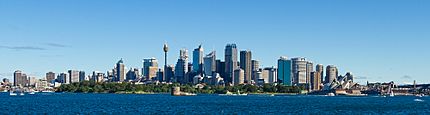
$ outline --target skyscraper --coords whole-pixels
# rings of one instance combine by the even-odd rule
[[[292,65],[293,77],[294,75],[293,80],[293,84],[299,85],[297,84],[303,84],[307,83],[307,62],[305,58],[301,57],[297,58],[292,58]]]
[[[68,70],[69,80],[70,80],[69,83],[73,83],[80,82],[79,79],[80,81],[79,76],[79,71],[75,70]]]
[[[123,82],[125,79],[125,66],[123,62],[123,59],[122,59],[118,61],[116,65],[116,72],[115,81],[118,82]]]
[[[236,85],[243,84],[244,82],[244,70],[239,68],[239,69],[234,70],[234,78],[232,80],[233,84]]]
[[[324,66],[321,64],[317,64],[316,67],[316,72],[318,72],[321,78],[320,77],[321,83],[324,83]]]
[[[49,82],[47,83],[52,83],[53,80],[55,80],[56,74],[53,72],[50,72],[46,73],[46,80]]]
[[[273,67],[268,67],[263,70],[267,70],[268,74],[268,81],[266,82],[271,83],[276,83],[278,78],[277,75],[277,68]]]
[[[14,73],[14,86],[26,86],[27,82],[27,77],[22,71],[18,70],[17,69]]]
[[[157,59],[153,58],[149,58],[151,59],[144,59],[143,64],[143,74],[146,78],[146,79],[150,80],[156,77],[156,75],[158,68],[158,63]]]
[[[245,78],[244,77],[245,83],[251,83],[251,77],[253,72],[252,71],[252,55],[251,51],[241,51],[240,54],[240,68],[244,70],[244,74]]]
[[[64,73],[60,73],[57,77],[58,82],[62,83],[63,84],[70,84],[70,78],[68,74],[69,73],[62,72]]]
[[[165,77],[164,80],[164,81],[168,82],[172,82],[173,79],[175,75],[174,74],[174,68],[176,68],[172,65],[168,66],[167,66],[163,73]]]
[[[237,57],[238,51],[237,53],[237,48],[236,44],[227,44],[226,48],[225,49],[225,78],[227,79],[223,79],[227,82],[225,83],[232,83],[232,80],[234,76],[233,72],[238,68],[238,62]]]
[[[217,52],[213,51],[212,52],[205,56],[204,59],[204,72],[206,76],[212,76],[213,72],[215,72],[217,68],[216,67],[216,53]]]
[[[280,59],[278,61],[278,73],[277,71],[279,81],[277,81],[283,85],[290,86],[292,85],[292,79],[293,75],[292,68],[292,61],[287,58],[288,57],[282,56],[284,57],[280,57]]]
[[[193,67],[193,71],[198,72],[196,73],[201,74],[203,71],[203,67],[202,67],[204,62],[203,61],[203,57],[204,53],[203,50],[202,45],[199,45],[199,47],[195,49],[194,48],[193,55],[193,64],[192,62]]]
[[[326,69],[326,73],[325,84],[330,83],[332,83],[335,79],[336,81],[336,79],[338,75],[338,70],[336,66],[332,65],[328,65]]]
[[[314,69],[313,64],[313,63],[309,61],[308,61],[306,65],[306,83],[309,84],[310,87],[311,81],[311,72],[314,72],[313,67]]]
[[[320,90],[321,82],[321,76],[322,76],[320,72],[314,72],[316,71],[312,72],[311,73],[311,90]]]
[[[180,83],[184,82],[185,78],[185,75],[188,71],[188,50],[184,49],[181,49],[180,51],[180,55],[176,65],[175,68],[175,78],[176,82],[182,82]]]
[[[126,77],[126,81],[132,81],[137,79],[139,75],[139,69],[135,68],[129,68],[131,69],[127,72]]]
[[[218,60],[216,60],[216,73],[220,73],[219,74],[221,77],[222,78],[224,79],[222,80],[226,79],[225,76],[225,69],[226,71],[225,66],[226,65],[224,61]]]
[[[259,62],[260,63],[258,60],[252,60],[251,64],[252,62],[252,68],[251,66],[252,72],[251,78],[252,77],[251,79],[255,81],[258,79],[254,76],[257,75],[254,73],[259,72],[260,66]]]
[[[85,71],[79,71],[79,82],[86,81],[87,79],[85,73]]]

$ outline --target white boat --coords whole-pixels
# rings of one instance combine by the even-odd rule
[[[17,96],[17,94],[13,92],[10,92],[10,96]]]
[[[335,94],[333,93],[329,93],[325,96],[335,96]]]
[[[390,93],[390,97],[394,97],[395,96],[392,90]]]
[[[29,92],[29,95],[35,95],[35,92]]]
[[[22,92],[18,95],[22,96],[26,95]]]
[[[8,92],[8,90],[3,90],[3,92]]]
[[[53,91],[46,90],[44,91],[40,91],[43,93],[53,93]]]
[[[424,102],[424,100],[420,99],[414,99],[414,101],[419,102]]]

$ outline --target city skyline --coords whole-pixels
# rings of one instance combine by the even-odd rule
[[[162,49],[162,44],[168,42],[169,46],[168,65],[176,64],[180,48],[185,48],[190,52],[201,43],[205,49],[205,55],[214,50],[218,59],[224,60],[224,49],[226,44],[233,43],[237,44],[238,51],[251,50],[253,59],[259,60],[261,68],[276,66],[279,56],[298,57],[305,57],[315,64],[334,65],[339,69],[339,74],[344,76],[346,72],[352,72],[360,84],[369,81],[394,81],[398,83],[411,82],[416,79],[420,83],[429,83],[425,70],[430,63],[426,59],[430,57],[426,52],[429,48],[424,45],[429,42],[426,34],[430,26],[428,22],[429,16],[421,15],[430,9],[422,5],[428,1],[416,2],[408,2],[390,1],[391,5],[383,1],[337,2],[332,4],[324,2],[319,3],[327,5],[310,5],[303,2],[260,3],[255,1],[236,8],[241,2],[223,1],[213,6],[215,2],[201,1],[193,4],[198,6],[187,8],[190,3],[174,4],[162,2],[146,2],[136,1],[135,5],[128,3],[106,3],[99,6],[91,6],[99,3],[94,1],[82,2],[87,5],[75,7],[67,2],[42,2],[41,6],[33,5],[37,2],[29,1],[23,3],[15,1],[2,1],[5,5],[0,8],[0,12],[5,18],[0,19],[1,23],[0,30],[0,50],[2,54],[0,70],[0,78],[7,78],[12,79],[14,70],[21,70],[31,77],[36,76],[40,78],[44,77],[47,72],[52,71],[56,73],[65,72],[69,70],[82,70],[88,73],[95,71],[105,71],[113,68],[116,62],[123,57],[127,69],[137,67],[141,68],[143,59],[154,57],[158,60],[164,60]],[[157,4],[165,7],[151,7],[146,4]],[[409,59],[420,61],[412,64]],[[192,63],[192,56],[187,60]],[[341,8],[346,10],[342,11],[335,10]],[[256,7],[263,7],[260,9],[252,9]],[[33,20],[26,20],[29,16]],[[386,7],[379,8],[380,4]],[[57,9],[53,12],[50,8]]]

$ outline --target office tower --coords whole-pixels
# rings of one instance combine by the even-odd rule
[[[252,71],[252,55],[251,51],[241,51],[240,54],[240,68],[243,69],[245,74],[244,73],[245,79],[244,77],[245,83],[251,83],[251,77],[253,72]]]
[[[170,66],[167,66],[163,73],[164,77],[165,77],[164,80],[164,81],[169,82],[173,82],[173,79],[175,75],[174,76],[175,67],[172,65],[168,65]]]
[[[227,46],[225,48],[225,78],[227,79],[223,79],[227,82],[225,83],[232,83],[232,79],[234,78],[234,74],[233,73],[238,67],[238,62],[237,57],[238,51],[237,53],[237,48],[236,44],[227,44]]]
[[[164,67],[163,68],[165,72],[163,72],[163,76],[162,79],[165,80],[172,80],[170,79],[174,76],[170,76],[168,79],[166,75],[168,67],[167,69],[167,59],[168,47],[166,42],[163,47],[164,54],[165,57],[163,58],[165,59],[164,62],[165,60]]]
[[[35,86],[37,80],[36,77],[28,77],[28,85],[31,86]]]
[[[68,70],[69,80],[70,80],[69,83],[81,82],[78,80],[80,80],[79,77],[79,71],[75,70]]]
[[[14,73],[14,86],[26,86],[27,82],[27,77],[22,71],[18,70],[17,69]]]
[[[213,51],[212,52],[205,56],[204,59],[204,74],[207,76],[212,76],[213,72],[215,72],[217,68],[216,67],[216,53],[217,52]]]
[[[222,77],[221,78],[225,79],[225,69],[226,71],[225,66],[226,65],[225,62],[224,62],[220,60],[216,60],[216,73],[220,73],[218,74]]]
[[[116,65],[116,69],[115,73],[116,71],[115,81],[118,82],[123,82],[125,79],[125,66],[123,62],[123,59],[122,59],[118,61]]]
[[[278,61],[278,70],[277,74],[279,82],[278,80],[278,82],[282,84],[282,85],[291,86],[293,81],[291,80],[293,80],[292,76],[293,78],[292,65],[292,61],[290,60],[285,56],[281,57],[280,58]]]
[[[322,76],[320,72],[314,72],[316,71],[312,72],[311,73],[311,90],[321,90],[320,85],[321,87],[321,76]]]
[[[338,75],[338,71],[336,66],[332,65],[328,65],[326,68],[326,73],[325,84],[331,83],[336,80],[336,79]]]
[[[318,72],[321,78],[320,77],[321,83],[324,83],[324,66],[321,64],[317,64],[316,67],[316,72]]]
[[[97,71],[93,71],[91,78],[91,81],[98,82],[103,82],[104,80],[105,74]]]
[[[85,74],[85,71],[79,71],[79,80],[80,82],[85,81],[87,81],[88,80]]]
[[[116,74],[115,70],[116,72],[116,68],[114,69],[113,69],[109,71],[107,71],[107,82],[114,82]]]
[[[182,82],[180,83],[184,82],[186,76],[185,75],[188,71],[188,50],[184,49],[181,49],[180,51],[180,55],[176,65],[175,68],[175,81],[178,82]]]
[[[158,62],[155,58],[152,58],[148,59],[144,59],[143,66],[143,72],[144,70],[143,75],[144,75],[146,79],[150,80],[156,77],[157,72],[158,68]]]
[[[156,79],[157,81],[162,82],[166,80],[163,78],[164,72],[164,70],[160,68],[160,70],[159,68],[157,72]]]
[[[251,70],[252,68],[251,72],[252,71],[251,77],[253,77],[251,79],[255,81],[258,79],[255,77],[255,73],[258,72],[260,68],[260,64],[258,63],[261,63],[257,60],[252,60],[251,64],[252,62]]]
[[[203,56],[204,54],[202,46],[203,45],[199,45],[199,47],[195,49],[194,48],[193,55],[193,61],[192,63],[193,67],[193,71],[197,72],[199,74],[203,73]]]
[[[239,69],[234,70],[234,76],[233,74],[234,78],[232,80],[233,84],[236,85],[243,84],[244,82],[244,70],[239,68]]]
[[[307,82],[306,74],[307,70],[306,72],[307,66],[307,62],[305,58],[301,57],[297,58],[293,58],[291,59],[292,61],[293,80],[293,84],[297,85],[302,84],[308,83]]]
[[[311,72],[315,71],[313,70],[314,66],[313,68],[313,63],[309,61],[308,61],[306,65],[306,83],[310,85],[309,86],[310,88],[311,80]]]
[[[136,80],[139,76],[139,69],[135,68],[129,68],[131,69],[127,72],[126,77],[126,81],[131,81]]]
[[[277,69],[274,67],[268,67],[263,69],[266,70],[267,73],[268,71],[267,76],[268,78],[267,83],[276,83],[278,78],[277,75]]]
[[[69,73],[60,73],[57,77],[58,82],[62,83],[63,84],[70,84],[70,78],[68,74]]]
[[[53,80],[55,80],[56,74],[53,72],[50,72],[46,73],[46,79],[48,82],[49,83],[53,83]]]

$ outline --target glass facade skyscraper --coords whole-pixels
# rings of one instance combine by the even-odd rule
[[[278,70],[277,75],[278,73],[278,78],[279,80],[277,81],[283,85],[290,86],[292,85],[292,61],[290,60],[286,57],[281,57],[278,61]]]

